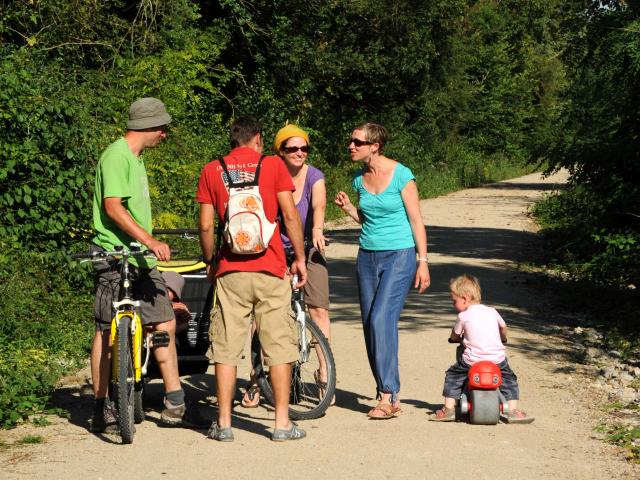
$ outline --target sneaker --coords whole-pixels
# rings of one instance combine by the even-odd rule
[[[220,428],[215,420],[211,425],[207,434],[207,437],[221,442],[230,442],[234,441],[234,436],[231,427]]]
[[[298,428],[296,424],[292,421],[290,421],[290,427],[287,429],[274,429],[271,439],[273,441],[281,442],[289,440],[295,440],[305,438],[306,434],[305,430]]]
[[[166,399],[164,400],[165,408],[161,414],[161,423],[165,426],[204,429],[208,429],[210,422],[202,417],[195,402],[187,401],[180,405],[174,405]]]
[[[117,419],[114,409],[109,399],[106,399],[102,408],[95,405],[94,406],[90,429],[92,433],[117,433],[118,430]]]

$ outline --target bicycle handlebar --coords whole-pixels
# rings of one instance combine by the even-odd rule
[[[164,234],[183,235],[187,234],[196,235],[200,233],[199,229],[193,228],[189,229],[154,229],[153,232],[154,235],[159,234]]]
[[[120,257],[126,254],[128,256],[141,257],[151,259],[157,259],[156,255],[151,250],[126,250],[122,248],[120,249],[111,251],[101,250],[103,251],[87,252],[75,253],[71,255],[71,259],[84,259],[97,260],[105,258],[109,256]],[[170,249],[171,254],[175,254],[180,252],[180,250],[174,249]]]

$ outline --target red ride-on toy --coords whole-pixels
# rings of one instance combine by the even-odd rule
[[[502,383],[502,378],[500,368],[495,364],[489,361],[481,361],[474,364],[468,372],[467,383],[465,390],[462,394],[460,400],[460,412],[463,414],[469,414],[469,419],[471,424],[492,425],[499,423],[501,413],[508,413],[508,404],[505,398],[502,394],[499,389]]]
[[[460,399],[459,406],[461,414],[469,414],[469,420],[471,424],[492,425],[499,423],[501,413],[508,413],[508,402],[499,389],[502,383],[501,369],[491,361],[480,361],[471,366],[467,375],[467,381]],[[460,344],[457,351],[458,359],[462,354],[464,347]],[[461,343],[455,342],[450,339],[449,343]]]

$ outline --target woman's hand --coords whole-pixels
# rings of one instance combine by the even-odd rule
[[[334,202],[346,213],[358,223],[362,223],[361,215],[359,211],[351,202],[348,196],[345,192],[341,191],[336,195]]]
[[[415,277],[414,288],[418,288],[419,293],[423,293],[430,285],[431,281],[427,262],[419,261],[418,266]]]
[[[352,205],[350,200],[348,196],[345,192],[341,191],[339,192],[338,192],[335,198],[335,204],[339,206],[341,209],[345,210],[350,206]]]
[[[326,246],[326,240],[323,233],[323,229],[314,227],[312,230],[312,243],[315,248],[323,254]]]

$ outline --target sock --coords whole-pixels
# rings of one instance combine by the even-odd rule
[[[185,403],[185,395],[184,390],[180,389],[181,390],[177,390],[170,392],[166,392],[165,395],[166,400],[170,402],[173,406],[177,406],[181,405]]]
[[[103,397],[104,398],[95,398],[94,401],[94,412],[103,412],[107,398]]]

